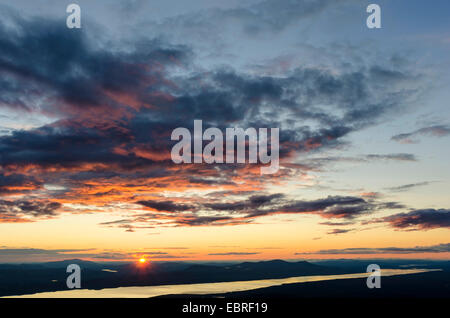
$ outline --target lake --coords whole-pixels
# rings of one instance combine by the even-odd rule
[[[213,294],[231,292],[243,291],[286,284],[345,279],[362,278],[366,277],[371,273],[357,273],[353,274],[329,275],[300,276],[278,279],[270,279],[211,283],[168,285],[146,286],[109,288],[99,290],[83,289],[76,289],[52,292],[45,292],[33,294],[17,296],[9,296],[4,298],[146,298],[172,294]],[[391,276],[420,273],[432,271],[436,271],[436,269],[381,269],[382,276]]]

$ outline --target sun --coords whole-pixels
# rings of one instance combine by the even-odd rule
[[[145,258],[141,258],[140,257],[139,262],[143,264],[144,262],[145,264],[147,260]]]

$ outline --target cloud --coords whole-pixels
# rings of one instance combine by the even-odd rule
[[[0,148],[4,154],[0,159],[3,166],[14,168],[32,165],[45,169],[86,170],[90,170],[93,176],[98,170],[123,171],[154,168],[162,175],[166,167],[172,167],[170,156],[171,142],[169,136],[172,129],[178,127],[191,127],[194,118],[205,118],[205,127],[212,120],[222,129],[228,126],[227,122],[242,122],[243,126],[266,127],[279,127],[287,124],[273,116],[262,107],[269,101],[282,107],[283,113],[308,120],[317,120],[323,127],[319,129],[313,129],[308,126],[283,128],[280,137],[282,158],[290,157],[295,153],[299,153],[336,147],[342,143],[341,139],[364,123],[377,117],[372,113],[366,118],[352,115],[352,108],[364,103],[355,100],[348,112],[348,117],[331,121],[325,118],[330,112],[314,110],[311,114],[305,106],[300,112],[294,100],[303,99],[302,95],[311,93],[298,88],[302,82],[319,82],[324,75],[314,70],[300,72],[287,79],[262,77],[252,78],[246,75],[219,71],[208,80],[211,75],[206,75],[205,83],[212,82],[202,87],[201,91],[189,84],[192,80],[179,82],[176,87],[184,87],[186,91],[174,92],[168,100],[153,97],[152,104],[157,108],[150,111],[156,119],[148,120],[149,110],[141,109],[127,121],[103,118],[98,123],[92,118],[81,123],[80,118],[61,121],[49,125],[26,131],[15,131],[9,136],[0,137]],[[326,84],[318,83],[309,88],[317,93],[309,97],[304,96],[310,103],[309,108],[313,111],[315,102],[329,102],[331,107],[348,108],[346,100],[339,102],[340,96],[329,96],[321,97],[320,89],[324,90],[325,95],[334,95],[341,94],[339,90],[333,93],[319,87]],[[194,179],[186,174],[191,182],[207,185],[213,182],[234,185],[224,178]],[[411,155],[390,155],[388,159],[415,160]],[[332,78],[336,82],[347,81],[344,74],[342,79]],[[229,167],[220,167],[221,171],[227,170],[233,172]],[[250,114],[254,115],[251,122],[246,119]],[[275,87],[272,94],[267,85]],[[212,167],[201,167],[213,171]],[[179,168],[182,175],[185,169]],[[380,114],[384,111],[379,107]],[[114,112],[108,111],[113,117]],[[80,117],[84,116],[82,111]]]
[[[282,206],[276,210],[281,213],[312,213],[317,214],[325,218],[350,219],[372,212],[378,209],[379,207],[377,203],[369,201],[361,197],[347,196],[329,196],[325,198],[313,200],[295,200]]]
[[[210,199],[199,199],[193,204],[191,198],[186,198],[181,202],[179,197],[176,204],[172,200],[158,201],[150,201],[149,206],[156,211],[146,213],[136,214],[127,218],[101,223],[103,226],[127,228],[146,228],[192,226],[224,226],[248,224],[254,223],[259,218],[266,216],[288,214],[315,214],[327,219],[344,220],[339,222],[329,221],[320,224],[332,226],[341,226],[354,224],[354,220],[362,216],[371,214],[383,210],[405,208],[402,204],[395,202],[382,202],[370,197],[340,196],[329,196],[325,198],[310,200],[293,200],[280,193],[255,195],[250,193],[247,198],[238,200],[227,199],[222,201],[209,202]],[[329,234],[344,233],[344,230],[335,230]]]
[[[417,187],[429,185],[432,182],[424,181],[426,182],[421,182],[409,184],[400,185],[400,186],[385,188],[390,191],[397,192],[407,191],[409,190]]]
[[[73,253],[90,251],[93,249],[46,249],[24,248],[0,248],[0,257],[5,256],[28,255],[46,255],[50,256],[57,255],[66,255],[66,253]]]
[[[222,203],[220,202],[212,203],[208,203],[204,206],[212,210],[221,211],[233,211],[238,212],[236,211],[242,212],[252,210],[263,207],[268,205],[272,205],[279,201],[279,199],[283,198],[284,194],[276,193],[278,194],[264,195],[252,195],[246,200],[231,202],[226,202]]]
[[[295,255],[316,254],[330,255],[341,254],[404,254],[427,253],[445,253],[450,252],[450,242],[445,244],[441,244],[429,246],[418,246],[409,248],[397,247],[370,248],[355,248],[333,249],[329,249],[321,250],[313,252],[305,252],[295,253]]]
[[[38,220],[42,218],[48,218],[56,216],[56,212],[62,206],[61,203],[56,202],[52,202],[44,200],[39,201],[19,200],[11,201],[13,200],[0,200],[0,223],[11,223],[30,222]]]
[[[39,189],[43,186],[43,182],[32,176],[28,176],[23,174],[14,174],[16,173],[6,175],[0,173],[0,195],[10,195],[20,193],[24,193],[33,191]]]
[[[225,252],[223,253],[210,253],[207,255],[224,256],[241,256],[250,255],[254,255],[261,254],[258,252]]]
[[[392,227],[401,230],[427,230],[439,228],[450,228],[450,209],[418,209],[405,213],[401,213],[373,220],[372,223],[388,223]]]
[[[389,160],[408,161],[417,161],[416,157],[412,154],[402,153],[398,153],[394,154],[370,154],[365,157],[369,160],[376,160],[374,159],[381,160]]]
[[[30,131],[16,131],[0,140],[0,148],[6,154],[2,159],[3,165],[24,164],[72,166],[91,164],[116,165],[130,169],[137,166],[153,165],[157,162],[170,161],[169,150],[172,144],[167,136],[174,127],[191,127],[194,119],[202,118],[206,124],[223,128],[234,122],[256,127],[281,127],[282,157],[294,153],[339,146],[349,133],[374,123],[380,116],[403,103],[408,95],[406,91],[385,87],[384,94],[375,94],[372,85],[384,85],[378,74],[384,69],[384,77],[392,76],[391,81],[400,82],[411,76],[375,66],[360,70],[336,72],[326,69],[298,68],[281,77],[240,73],[227,66],[205,72],[194,71],[182,76],[173,76],[169,68],[181,62],[190,66],[191,54],[189,47],[172,45],[156,40],[134,45],[126,53],[100,42],[95,47],[84,31],[68,33],[59,27],[59,22],[38,20],[15,21],[21,32],[13,32],[4,26],[0,29],[4,44],[0,50],[0,72],[13,81],[20,81],[18,87],[40,86],[35,90],[47,99],[47,103],[21,102],[26,109],[37,111],[42,107],[52,107],[45,111],[57,113],[65,119]],[[286,121],[281,117],[295,117],[304,121],[310,120],[319,123],[317,128]],[[6,88],[10,96],[32,96],[21,91]],[[301,1],[300,6],[315,7],[319,5]],[[15,104],[4,101],[3,105],[14,108]],[[67,51],[69,47],[77,47],[75,51]],[[279,6],[273,3],[264,6]]]
[[[351,221],[345,222],[332,222],[326,221],[328,222],[320,222],[319,224],[323,225],[334,226],[342,226],[351,225],[355,223]]]
[[[214,43],[212,34],[223,36],[226,29],[232,27],[233,35],[238,34],[250,37],[261,36],[269,34],[279,33],[292,24],[310,17],[316,16],[322,12],[327,8],[335,4],[333,0],[320,0],[316,1],[300,0],[285,2],[270,0],[266,0],[254,4],[246,5],[239,4],[238,6],[229,8],[212,8],[167,18],[160,23],[146,22],[150,29],[155,29],[164,34],[169,30],[174,34],[179,35],[180,38],[188,36],[192,39],[202,39],[209,40],[207,44]]]
[[[404,133],[392,136],[391,139],[400,143],[404,143],[408,144],[412,143],[416,143],[419,141],[414,138],[421,136],[442,137],[450,135],[450,126],[446,125],[435,125],[421,128],[409,133]]]
[[[380,161],[399,161],[410,162],[417,161],[417,157],[413,154],[405,153],[393,153],[389,154],[369,154],[351,157],[337,156],[328,156],[307,158],[301,162],[307,170],[320,170],[327,166],[339,163],[349,163],[353,164],[358,163],[368,163]]]
[[[153,209],[157,211],[176,212],[178,212],[191,210],[195,207],[193,205],[185,204],[177,204],[172,201],[157,201],[147,200],[145,201],[138,201],[137,203],[149,208]]]
[[[180,217],[175,219],[175,224],[182,226],[200,226],[211,225],[216,226],[231,225],[235,225],[249,223],[249,220],[242,220],[238,218],[234,218],[229,216],[204,216],[193,215],[189,216]]]
[[[161,259],[184,258],[187,256],[179,255],[172,255],[165,252],[157,251],[136,251],[130,252],[108,251],[98,251],[92,248],[84,249],[47,249],[25,248],[12,248],[4,247],[0,249],[0,261],[4,262],[8,262],[12,259],[28,262],[31,261],[56,261],[74,258],[80,258],[110,260],[120,260],[125,261],[134,260],[141,257],[147,257],[153,259]]]
[[[334,229],[332,230],[327,232],[327,234],[335,235],[340,234],[344,234],[352,231],[355,229]]]
[[[350,219],[384,208],[394,208],[359,197],[330,197],[314,200],[294,200],[279,194],[260,194],[268,184],[299,176],[309,168],[305,165],[291,163],[306,154],[317,153],[346,145],[350,134],[375,124],[407,105],[420,87],[415,75],[394,65],[380,65],[368,62],[364,66],[354,65],[349,61],[343,69],[332,65],[317,67],[304,64],[276,76],[236,69],[228,65],[203,68],[198,66],[199,55],[190,46],[173,43],[164,37],[121,40],[115,37],[106,43],[84,29],[67,32],[57,20],[30,17],[26,20],[12,14],[8,24],[0,23],[0,106],[11,111],[26,111],[32,114],[46,114],[51,122],[42,126],[12,131],[9,135],[0,136],[0,164],[3,170],[0,179],[0,192],[17,195],[26,201],[28,196],[39,196],[42,207],[32,206],[34,212],[3,206],[2,220],[28,221],[55,215],[62,203],[69,213],[121,211],[124,215],[119,221],[103,222],[100,226],[116,226],[130,232],[140,229],[170,226],[234,225],[252,223],[259,217],[278,214],[313,213],[325,218]],[[193,119],[202,119],[205,127],[280,127],[281,168],[278,175],[261,177],[257,168],[246,165],[175,165],[170,158],[171,147],[170,132],[177,127],[193,128]],[[299,1],[291,3],[265,2],[228,11],[219,9],[198,17],[200,22],[216,14],[224,21],[237,19],[247,34],[258,34],[264,29],[281,30],[299,16],[306,17],[319,13],[334,1]],[[243,198],[235,201],[221,195],[212,202],[207,196],[199,198],[186,193],[218,187],[222,193],[241,193]],[[384,155],[368,155],[364,160],[416,160],[412,154],[388,154]],[[46,183],[61,186],[65,191],[51,191],[42,188]],[[162,191],[179,193],[171,198],[159,198]]]
[[[123,103],[128,103],[128,107],[140,107],[146,104],[139,92],[143,84],[152,81],[156,84],[159,80],[163,80],[163,67],[185,59],[189,53],[184,48],[167,46],[156,41],[141,42],[139,50],[129,51],[115,49],[105,50],[98,38],[92,40],[82,29],[70,32],[60,26],[62,22],[44,18],[22,19],[15,15],[14,29],[0,23],[0,72],[6,85],[2,86],[0,104],[13,108],[19,107],[28,111],[37,110],[41,107],[51,107],[46,111],[90,116],[89,112],[99,115],[96,109],[105,110],[103,116],[114,114],[124,114]],[[155,71],[149,70],[152,65],[158,65]],[[46,104],[40,104],[42,100],[46,100]]]
[[[50,249],[24,248],[20,248],[2,247],[0,250],[0,263],[37,262],[58,261],[77,258],[85,258],[89,257],[95,253],[94,251],[95,249],[88,248],[84,249]]]

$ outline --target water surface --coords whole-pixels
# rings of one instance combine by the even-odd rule
[[[19,298],[146,298],[172,294],[212,294],[243,291],[285,284],[300,283],[341,279],[366,278],[370,273],[356,273],[354,274],[302,276],[278,279],[271,279],[210,283],[146,286],[126,287],[108,288],[99,290],[79,289],[51,292],[45,292],[27,295],[15,296],[8,297]],[[436,269],[381,269],[382,276],[390,276],[420,273],[432,271],[436,271]]]

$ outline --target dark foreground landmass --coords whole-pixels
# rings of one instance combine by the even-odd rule
[[[353,279],[284,285],[237,293],[219,295],[226,297],[273,297],[284,298],[327,297],[448,297],[450,265],[450,261],[412,260],[339,260],[316,262],[297,261],[289,262],[281,260],[236,263],[196,264],[181,262],[152,262],[145,267],[135,263],[119,264],[90,262],[81,260],[67,260],[60,262],[29,264],[0,264],[0,296],[20,295],[51,291],[67,290],[66,279],[68,275],[66,268],[68,264],[78,264],[81,268],[81,287],[87,289],[97,289],[121,287],[203,283],[241,281],[315,275],[329,275],[365,272],[368,264],[377,263],[383,268],[405,269],[410,268],[429,268],[442,269],[444,271],[382,278],[382,288],[378,290],[371,290],[366,287],[365,279]]]
[[[382,277],[380,289],[369,289],[366,285],[366,279],[348,279],[288,284],[240,292],[205,295],[169,295],[151,298],[145,305],[153,310],[163,312],[169,311],[175,315],[181,313],[186,306],[193,308],[200,305],[215,305],[217,309],[215,316],[224,317],[235,315],[262,317],[299,317],[309,315],[321,317],[341,315],[346,317],[377,316],[396,316],[403,317],[426,312],[447,312],[450,299],[450,271],[447,271],[400,275],[398,276]],[[260,307],[265,303],[268,309],[265,313],[255,310],[256,304]],[[251,312],[242,312],[243,305],[248,307],[253,303]],[[235,313],[236,308],[241,311]]]
[[[428,263],[428,267],[444,267],[444,271],[381,277],[381,289],[369,289],[366,285],[366,279],[348,279],[290,284],[239,292],[205,295],[169,295],[144,299],[0,299],[0,306],[5,310],[9,307],[16,315],[22,310],[31,308],[36,312],[45,312],[59,317],[69,309],[93,315],[104,315],[105,310],[119,312],[126,309],[128,315],[147,313],[151,316],[193,317],[232,317],[236,315],[250,317],[289,317],[343,315],[347,317],[376,316],[396,316],[403,317],[423,312],[447,312],[450,296],[450,272],[447,262]],[[159,272],[162,276],[161,280],[168,279],[174,273],[173,279],[180,279],[182,274],[186,275],[183,280],[208,281],[221,279],[213,276],[229,267],[225,265],[214,268],[182,264],[161,264],[162,268],[149,276],[148,280]],[[292,271],[297,272],[301,266],[283,263],[277,262],[243,263],[230,268],[232,273],[226,278],[240,277],[245,272],[255,271],[250,277],[273,275],[277,265],[286,268],[279,275],[286,275]],[[128,286],[130,281],[119,282],[126,277],[127,270],[108,283]],[[199,313],[192,310],[200,306],[215,306],[214,316],[207,312]],[[369,261],[357,261],[346,269],[341,268],[337,271],[358,269]],[[16,286],[16,291],[30,291],[41,284],[37,284]],[[257,303],[259,311],[265,303],[266,312],[255,311]],[[244,308],[251,308],[252,312],[242,312]],[[183,311],[190,307],[190,314]],[[406,264],[396,264],[401,268]],[[12,292],[3,288],[3,292]],[[390,262],[389,267],[396,267]],[[59,273],[61,267],[56,266]],[[12,275],[8,281],[14,280]],[[419,266],[426,266],[425,262]],[[51,271],[48,267],[45,271]]]

